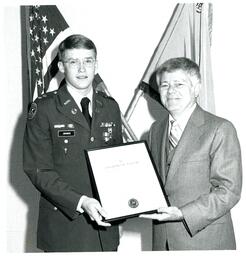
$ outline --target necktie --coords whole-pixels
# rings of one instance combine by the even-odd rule
[[[170,120],[171,127],[169,137],[169,151],[172,151],[177,145],[182,133],[181,129],[176,121],[172,120],[171,122]]]
[[[89,104],[90,100],[87,97],[83,97],[85,98],[82,98],[81,102],[82,112],[84,116],[87,121],[89,126],[91,126],[91,119],[92,119],[89,113]]]

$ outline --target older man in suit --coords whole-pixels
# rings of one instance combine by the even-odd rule
[[[201,85],[201,76],[197,64],[186,58],[174,58],[168,60],[159,67],[156,73],[162,103],[169,112],[169,116],[165,119],[154,123],[151,128],[149,136],[149,145],[164,184],[171,206],[166,208],[160,208],[156,214],[142,215],[142,217],[154,219],[153,226],[153,250],[213,250],[236,249],[234,233],[230,210],[240,199],[242,180],[242,172],[240,146],[234,126],[228,121],[205,111],[196,102]]]

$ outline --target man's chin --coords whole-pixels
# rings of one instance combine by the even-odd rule
[[[177,106],[177,104],[170,104],[170,103],[167,105],[167,109],[171,111],[174,111],[178,109]]]
[[[92,84],[88,84],[80,83],[81,84],[77,84],[76,88],[80,90],[89,90],[92,86]]]
[[[177,107],[173,106],[168,106],[167,109],[171,114],[175,114],[179,113],[179,109]]]

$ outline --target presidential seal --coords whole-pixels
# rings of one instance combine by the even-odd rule
[[[129,207],[133,208],[137,208],[139,205],[138,200],[134,198],[133,198],[129,200],[128,203]]]

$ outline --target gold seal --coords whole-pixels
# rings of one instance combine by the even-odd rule
[[[129,207],[133,208],[137,208],[139,205],[139,203],[137,199],[133,198],[129,200],[128,203]]]

